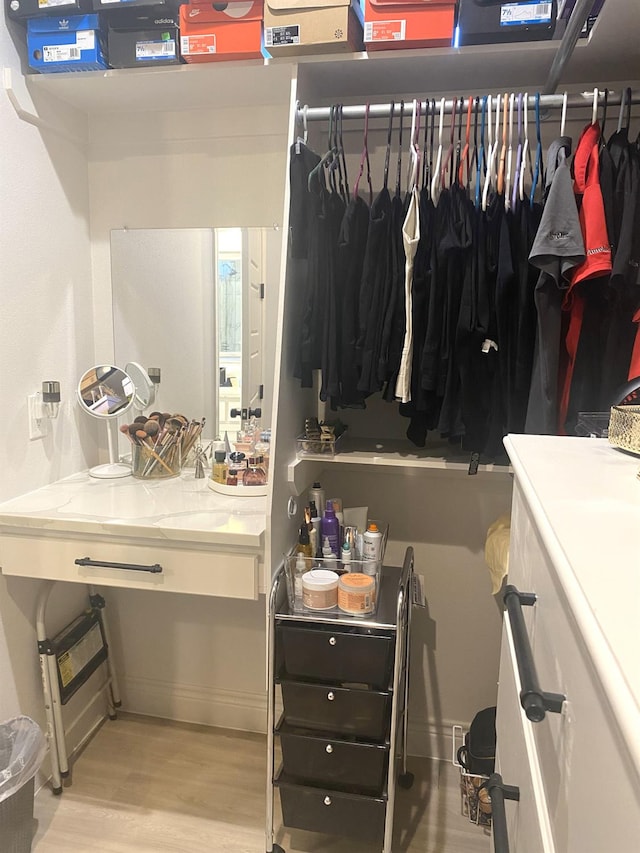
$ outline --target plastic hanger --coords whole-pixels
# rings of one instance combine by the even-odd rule
[[[391,138],[392,138],[393,120],[395,105],[393,100],[390,105],[389,121],[388,125],[386,150],[385,154],[383,186],[385,190],[388,188],[388,178],[390,158]]]
[[[341,103],[339,107],[338,130],[339,154],[342,161],[342,165],[344,176],[344,189],[343,198],[347,204],[350,194],[346,159],[344,150],[342,134],[343,132],[343,106]]]
[[[540,94],[536,92],[535,101],[535,116],[536,126],[537,146],[536,151],[535,164],[530,193],[530,206],[533,207],[538,180],[542,180],[542,172],[543,168],[542,159],[542,145],[540,119]]]
[[[485,95],[482,103],[481,120],[480,145],[477,162],[477,168],[475,190],[475,208],[479,210],[480,204],[480,190],[485,158],[485,123],[486,119],[487,103],[491,98]],[[489,107],[489,124],[491,124],[490,109]]]
[[[599,89],[595,88],[593,92],[593,96],[592,115],[591,124],[592,126],[597,123],[598,113],[598,109]]]
[[[307,145],[308,133],[308,123],[307,116],[308,106],[306,103],[301,109],[298,101],[296,107],[298,113],[301,113],[303,129],[303,137],[298,136],[295,143],[295,152],[298,156],[301,152],[301,144]]]
[[[474,145],[469,167],[470,171],[467,176],[467,189],[470,190],[471,178],[472,173],[475,177],[476,165],[478,161],[479,150],[478,135],[479,121],[480,103],[481,101],[480,96],[476,96],[474,103]]]
[[[511,206],[511,196],[513,168],[513,126],[514,114],[515,94],[511,93],[509,97],[509,115],[508,146],[506,156],[505,189],[505,209],[509,210]]]
[[[429,178],[428,169],[428,135],[430,111],[430,104],[429,99],[425,99],[425,119],[423,139],[422,168],[422,175],[421,188],[426,189]]]
[[[468,187],[469,179],[469,160],[470,138],[471,119],[473,104],[473,98],[469,95],[467,114],[465,141],[464,147],[460,156],[460,161],[458,169],[458,183],[463,187],[463,170],[466,164],[466,184]]]
[[[560,134],[561,138],[565,136],[566,121],[567,107],[568,95],[566,91],[563,94],[563,101],[561,119]]]
[[[434,139],[435,135],[436,100],[432,98],[431,103],[431,122],[429,146],[429,165],[428,170],[429,176],[427,186],[429,193],[429,197],[432,198],[431,193],[431,181],[434,173],[433,168]]]
[[[523,147],[522,128],[522,114],[523,96],[520,92],[517,99],[518,109],[518,145],[516,154],[513,187],[511,203],[513,208],[515,209],[519,196],[519,184],[520,174],[522,167],[522,151]]]
[[[440,186],[444,188],[446,175],[451,166],[453,158],[456,120],[457,108],[457,99],[454,99],[452,103],[452,111],[449,140],[449,145],[441,166],[440,181]]]
[[[455,166],[451,169],[450,176],[450,186],[453,184],[454,180],[457,180],[459,172],[461,160],[462,142],[462,119],[464,104],[464,98],[460,96],[457,112],[458,117],[457,134],[457,139],[455,149]]]
[[[401,184],[402,154],[403,132],[404,111],[405,105],[404,100],[401,100],[400,105],[400,113],[399,136],[398,152],[396,176],[395,196],[400,196]]]
[[[605,88],[603,94],[603,110],[601,128],[600,145],[601,147],[606,144],[605,129],[607,117],[608,100],[609,92],[608,88]]]
[[[370,162],[368,148],[368,125],[370,104],[367,102],[365,106],[364,128],[363,139],[363,148],[361,156],[358,176],[354,188],[353,196],[354,200],[358,198],[359,186],[360,180],[363,174],[365,163],[367,167],[367,179],[369,190],[369,206],[371,206],[373,199],[373,194],[370,169]]]
[[[521,164],[519,180],[519,197],[521,202],[524,202],[524,190],[525,166],[529,152],[528,119],[528,105],[529,97],[528,92],[524,94],[524,116],[523,120],[524,134],[524,139],[521,157]]]
[[[622,94],[617,130],[619,132],[624,129],[629,130],[630,124],[631,111],[632,91],[630,87],[627,87]],[[625,108],[626,110],[626,123],[623,127],[623,122],[625,115]]]
[[[339,176],[340,183],[342,186],[342,176],[339,152],[338,143],[338,105],[336,104],[329,109],[332,114],[332,127],[333,135],[330,140],[330,145],[335,155],[328,165],[329,180],[331,189],[334,194],[342,193],[342,187],[339,191],[338,182],[336,178],[336,172]]]
[[[482,210],[486,212],[489,192],[491,186],[493,165],[493,161],[495,154],[495,148],[493,140],[492,103],[492,96],[488,94],[488,136],[487,159],[487,165],[483,190],[482,197]],[[499,97],[496,105],[496,111],[499,111]]]
[[[333,131],[334,108],[332,104],[329,113],[329,135],[328,150],[315,167],[311,171],[308,176],[308,190],[313,192],[313,184],[314,180],[320,173],[323,168],[332,163],[336,153],[332,147]]]
[[[431,188],[431,196],[435,204],[437,204],[440,193],[439,183],[440,179],[440,170],[442,159],[444,110],[445,108],[445,98],[443,97],[440,102],[439,128],[438,133],[438,148],[435,165],[433,173]]]
[[[420,161],[420,149],[417,143],[420,129],[420,110],[418,105],[418,101],[413,99],[410,148],[410,162],[408,182],[408,191],[413,192],[417,185]]]
[[[497,191],[500,196],[504,191],[507,143],[507,119],[509,103],[509,97],[507,92],[503,97],[503,112],[502,135],[502,143],[500,153],[497,181]]]
[[[495,188],[497,183],[497,173],[498,155],[500,127],[500,112],[501,96],[497,94],[495,101],[496,106],[495,121],[495,130],[493,146],[493,156],[491,159],[491,186]]]

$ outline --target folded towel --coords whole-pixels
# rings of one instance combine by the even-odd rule
[[[510,513],[507,512],[500,516],[488,529],[485,545],[485,560],[490,572],[492,584],[492,594],[497,594],[501,587],[503,580],[508,573],[510,533]]]

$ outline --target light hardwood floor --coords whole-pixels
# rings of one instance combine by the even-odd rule
[[[38,825],[32,853],[234,853],[264,853],[266,738],[262,736],[123,715],[117,721],[105,723],[74,763],[72,783],[59,798],[44,787],[36,796],[35,815]],[[413,758],[408,765],[417,778],[411,791],[397,791],[394,853],[489,853],[489,836],[461,815],[457,771],[449,764]],[[278,829],[276,840],[289,853],[380,853],[381,846],[301,831]],[[280,827],[278,798],[276,794],[276,821]]]

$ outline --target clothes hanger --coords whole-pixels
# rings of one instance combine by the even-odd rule
[[[347,165],[343,143],[342,132],[343,134],[343,104],[339,104],[339,120],[338,127],[339,151],[342,162],[343,171],[344,173],[344,192],[343,197],[346,205],[348,202],[350,193],[347,169]]]
[[[369,206],[371,206],[373,199],[373,194],[370,169],[370,164],[368,148],[368,125],[370,104],[367,101],[365,108],[363,142],[363,148],[361,156],[358,176],[354,187],[353,198],[355,201],[358,196],[360,180],[363,174],[365,163],[367,167],[367,179],[369,190]]]
[[[528,92],[524,94],[524,119],[523,123],[524,127],[524,140],[521,158],[521,164],[519,180],[519,197],[521,202],[524,202],[524,188],[525,166],[529,152],[528,121],[528,103],[529,97]]]
[[[461,160],[462,142],[462,119],[464,104],[464,96],[459,97],[458,111],[457,140],[455,150],[455,166],[451,169],[450,176],[450,186],[457,180],[459,172]]]
[[[445,102],[444,96],[440,102],[439,130],[438,133],[438,148],[435,165],[433,173],[431,188],[431,197],[436,205],[440,194],[439,182],[440,178],[440,168],[442,160],[442,149],[443,129]]]
[[[502,139],[497,180],[497,191],[500,196],[504,193],[505,176],[507,141],[507,121],[509,102],[509,98],[508,93],[505,93],[503,99],[503,112]]]
[[[425,119],[423,139],[422,170],[422,174],[421,189],[426,189],[429,178],[428,167],[428,134],[429,124],[430,104],[429,99],[425,99]]]
[[[395,106],[393,100],[390,105],[389,121],[388,125],[386,150],[385,154],[383,187],[386,191],[388,187],[388,178],[390,158],[390,154],[394,112]]]
[[[483,190],[482,197],[482,210],[486,212],[489,192],[491,186],[493,166],[493,161],[495,154],[495,147],[493,141],[493,126],[491,110],[492,104],[492,96],[488,94],[488,137],[487,160],[487,165]],[[496,111],[499,111],[499,103],[496,103]]]
[[[482,171],[485,165],[485,126],[487,107],[487,102],[491,100],[491,96],[484,95],[482,104],[481,121],[480,146],[477,163],[477,168],[475,190],[475,207],[477,211],[480,206],[480,189],[482,177]],[[489,125],[491,125],[490,105],[489,107]]]
[[[543,163],[542,160],[542,145],[540,119],[540,93],[537,92],[535,98],[535,115],[537,143],[534,172],[532,179],[532,184],[530,192],[530,206],[533,207],[535,198],[535,194],[538,182],[542,180]]]
[[[592,114],[591,125],[593,126],[597,123],[598,115],[598,109],[599,89],[595,88],[593,92],[593,97]]]
[[[495,130],[493,146],[493,156],[491,159],[491,185],[494,189],[497,184],[497,172],[498,156],[500,125],[500,112],[501,96],[497,94],[495,101],[496,106],[495,121]]]
[[[512,174],[513,174],[513,126],[514,114],[515,94],[511,93],[509,97],[509,117],[508,144],[506,161],[505,184],[505,209],[509,210],[511,206]]]
[[[522,113],[523,95],[519,92],[517,101],[518,105],[518,145],[516,155],[514,176],[512,197],[511,201],[513,210],[515,209],[519,196],[518,192],[519,188],[519,182],[522,165],[521,159],[523,146],[522,131]]]
[[[563,137],[565,136],[566,120],[567,109],[568,95],[566,91],[563,94],[563,101],[561,119],[560,136]]]
[[[332,104],[329,111],[329,135],[328,150],[315,167],[311,171],[308,176],[308,190],[312,193],[314,179],[320,174],[322,169],[333,162],[336,152],[331,146],[333,134],[333,119],[334,109]]]
[[[395,195],[399,197],[401,188],[402,151],[404,111],[405,105],[404,100],[401,100],[400,105],[400,113],[399,136],[398,152],[396,178]]]
[[[480,110],[480,96],[476,96],[474,103],[474,144],[470,164],[470,174],[468,171],[467,180],[467,188],[470,192],[471,178],[472,173],[475,177],[476,166],[478,159],[479,150],[478,143],[479,114]]]
[[[420,122],[418,102],[415,98],[413,101],[410,143],[410,162],[408,180],[408,192],[412,193],[417,185],[420,161],[420,150],[417,141],[419,134]]]
[[[452,113],[449,140],[449,145],[445,156],[441,166],[440,175],[440,185],[442,189],[445,185],[445,181],[446,175],[452,163],[454,149],[455,129],[456,125],[457,99],[453,99],[452,106]]]
[[[458,183],[463,187],[463,179],[462,179],[464,167],[466,163],[466,174],[467,178],[466,183],[467,189],[469,184],[469,172],[470,166],[469,159],[470,137],[471,120],[473,103],[473,98],[469,95],[468,103],[466,129],[465,138],[465,144],[461,154],[458,170]]]
[[[435,99],[431,99],[431,122],[429,148],[429,168],[428,166],[429,177],[427,186],[430,200],[432,198],[431,191],[431,182],[434,174],[433,165],[434,143],[435,135],[436,111],[437,107]]]
[[[632,91],[630,87],[627,87],[622,94],[618,125],[618,131],[625,129],[628,133],[631,121]],[[626,108],[626,125],[622,125],[625,110]]]
[[[295,152],[298,156],[301,152],[301,144],[307,145],[308,133],[308,123],[307,116],[308,106],[306,103],[301,109],[298,101],[296,104],[296,114],[301,113],[302,118],[303,132],[303,137],[297,136],[295,144]]]
[[[606,144],[605,129],[606,124],[609,90],[605,87],[603,94],[603,110],[601,127],[600,146],[601,148]]]
[[[328,165],[328,170],[330,186],[333,193],[342,195],[342,191],[338,187],[338,182],[336,178],[336,172],[339,172],[340,182],[342,185],[342,178],[338,142],[337,128],[338,120],[338,104],[331,106],[330,112],[332,113],[332,136],[330,140],[330,145],[333,152],[334,156]]]

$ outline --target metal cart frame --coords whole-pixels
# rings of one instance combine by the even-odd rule
[[[266,853],[284,853],[283,848],[274,841],[275,705],[277,676],[276,669],[276,624],[278,619],[300,621],[328,622],[332,625],[343,626],[363,625],[367,627],[389,630],[395,634],[395,648],[393,674],[392,700],[383,848],[381,853],[392,853],[392,842],[396,785],[396,765],[399,745],[402,759],[402,771],[398,777],[397,784],[404,789],[410,788],[413,783],[413,775],[406,770],[407,746],[410,636],[414,558],[413,548],[407,547],[398,583],[395,619],[395,624],[384,623],[371,619],[355,619],[346,615],[325,619],[318,613],[291,616],[287,606],[285,570],[283,564],[274,577],[269,595],[268,610],[268,648],[267,779],[266,823]]]

